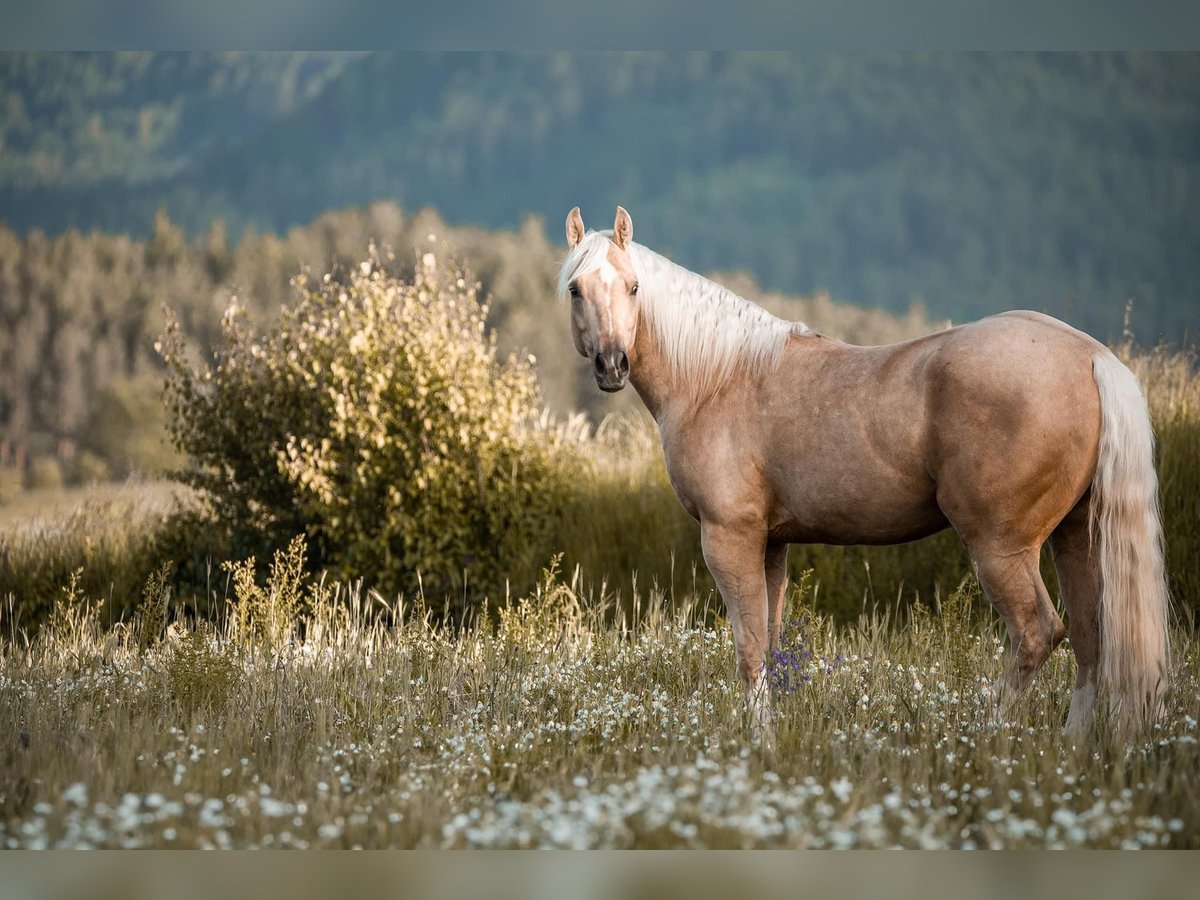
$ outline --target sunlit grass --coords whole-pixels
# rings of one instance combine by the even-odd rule
[[[189,490],[178,483],[160,479],[150,480],[134,478],[119,482],[104,482],[80,487],[33,489],[17,493],[0,504],[0,535],[9,536],[33,532],[52,533],[70,528],[72,522],[88,516],[94,526],[118,526],[129,522],[170,512],[177,501],[188,496]]]
[[[891,847],[1196,846],[1200,827],[1198,659],[1195,641],[1181,637],[1175,664],[1176,689],[1164,721],[1143,744],[1072,748],[1060,734],[1070,693],[1070,653],[1059,649],[1010,723],[996,726],[985,688],[1003,667],[1003,644],[991,618],[976,622],[969,585],[946,602],[939,618],[919,613],[904,625],[865,618],[846,628],[816,614],[799,595],[789,618],[789,647],[804,647],[791,692],[776,695],[777,743],[772,753],[753,744],[735,680],[730,629],[701,615],[702,597],[669,611],[662,595],[641,594],[636,623],[549,572],[535,593],[454,633],[368,596],[303,579],[282,555],[264,593],[243,586],[217,629],[176,624],[139,642],[139,622],[106,630],[83,597],[73,597],[35,639],[6,641],[0,660],[0,830],[0,845],[11,847],[391,847],[536,846],[607,847]],[[152,588],[143,614],[155,614]]]
[[[106,601],[99,613],[105,623],[114,623],[133,605],[148,574],[160,565],[160,544],[170,517],[180,506],[194,503],[194,494],[188,488],[170,481],[131,481],[77,488],[27,492],[0,506],[0,599],[10,608],[8,630],[16,626],[35,627],[50,615],[65,586],[74,578],[88,595]]]

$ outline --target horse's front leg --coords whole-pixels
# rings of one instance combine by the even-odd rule
[[[738,674],[743,685],[748,709],[757,736],[768,746],[773,743],[768,689],[764,675],[764,658],[770,641],[766,573],[765,568],[766,536],[765,529],[701,521],[702,545],[706,563],[722,595],[733,632]]]

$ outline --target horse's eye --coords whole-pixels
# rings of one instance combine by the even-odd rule
[[[636,296],[639,288],[639,284],[635,282],[635,283],[632,287],[631,292],[631,296]]]
[[[578,287],[574,282],[568,286],[569,293],[572,298],[576,298],[580,296]]]

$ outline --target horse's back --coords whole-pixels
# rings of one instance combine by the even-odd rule
[[[1104,345],[1090,336],[1066,323],[1047,314],[1030,310],[1010,310],[947,330],[947,334],[957,333],[958,339],[974,344],[987,344],[996,349],[1018,350],[1023,343],[1035,347],[1041,344],[1040,350],[1055,347],[1087,353],[1089,360],[1096,351],[1104,349]]]

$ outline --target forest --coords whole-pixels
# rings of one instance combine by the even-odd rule
[[[1200,54],[433,54],[157,54],[0,54],[0,216],[16,234],[98,230],[149,237],[160,208],[193,239],[221,220],[233,242],[246,232],[281,235],[329,210],[387,200],[411,211],[433,206],[452,224],[515,230],[529,215],[553,225],[575,203],[588,211],[627,206],[649,244],[697,271],[745,270],[767,289],[794,295],[829,294],[899,313],[919,299],[936,317],[962,321],[1007,308],[1045,309],[1106,340],[1120,339],[1127,319],[1141,344],[1186,343],[1200,325],[1200,220]]]

